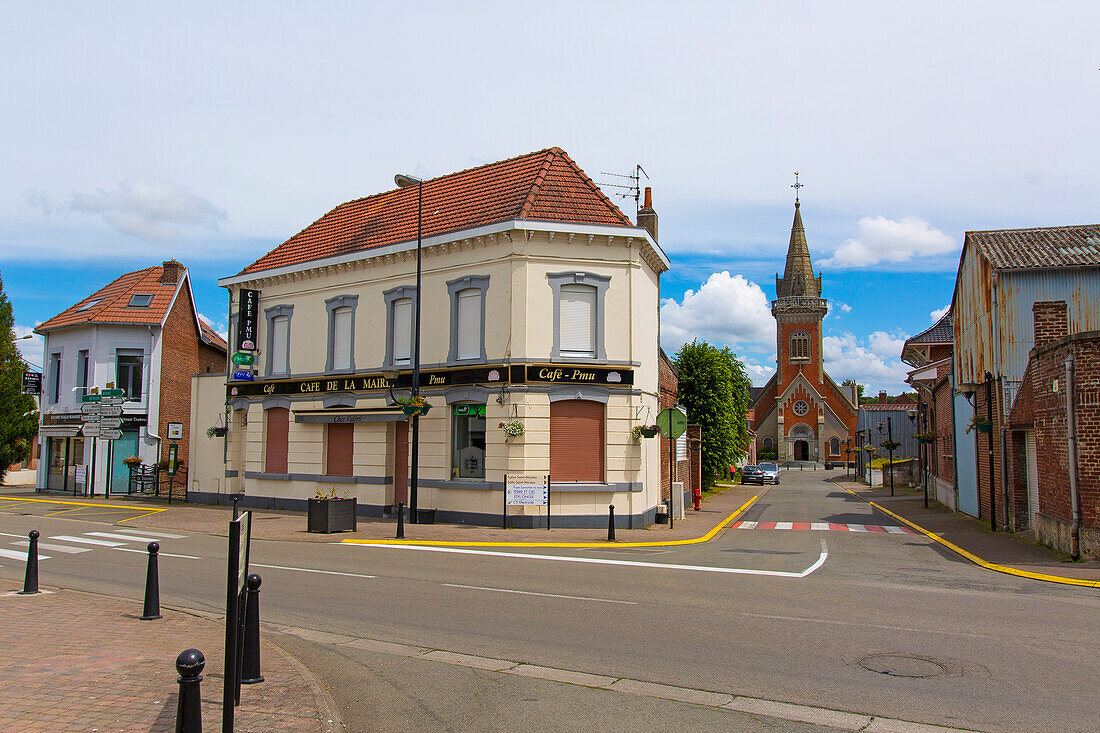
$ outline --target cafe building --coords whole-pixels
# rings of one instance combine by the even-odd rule
[[[316,491],[357,498],[359,514],[381,516],[400,503],[435,512],[436,521],[496,525],[527,527],[606,526],[609,505],[614,505],[619,526],[638,527],[651,523],[661,496],[660,438],[640,437],[634,427],[653,424],[658,410],[658,278],[670,265],[657,243],[657,226],[648,191],[637,222],[631,221],[560,148],[552,148],[344,202],[238,273],[219,282],[230,292],[230,345],[235,367],[220,383],[211,377],[197,378],[195,414],[210,414],[225,401],[225,474],[193,473],[189,490],[198,498],[219,499],[218,494],[241,493],[244,505],[302,509]],[[508,476],[542,477],[550,483],[547,503],[506,505]],[[417,421],[408,416],[416,359],[416,300],[421,308],[419,390],[428,407]],[[413,455],[418,449],[416,497],[410,495]],[[419,223],[421,285],[417,289]],[[193,426],[193,442],[205,440]]]

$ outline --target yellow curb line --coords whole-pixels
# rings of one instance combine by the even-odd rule
[[[850,489],[844,488],[852,495],[877,509],[902,522],[974,563],[989,570],[1026,578],[1056,583],[1089,587],[1100,588],[1100,581],[1086,580],[1031,572],[997,564],[991,563],[948,541],[872,501],[866,499]]]
[[[122,509],[135,512],[148,512],[145,515],[167,511],[167,508],[153,508],[143,507],[139,509],[132,507],[117,505],[75,502],[70,501],[50,500],[0,496],[0,500],[20,501],[86,507],[107,508]]]
[[[470,547],[516,547],[539,548],[589,548],[612,547],[650,547],[679,546],[703,543],[712,539],[731,522],[750,507],[760,497],[755,495],[706,534],[700,537],[691,539],[648,542],[557,542],[472,542],[392,539],[382,540],[344,539],[341,543],[354,544],[379,545],[455,546]]]

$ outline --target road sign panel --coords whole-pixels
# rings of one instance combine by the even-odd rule
[[[235,365],[244,366],[249,366],[253,364],[255,358],[253,354],[240,352],[237,352],[232,355],[232,361]]]
[[[113,440],[119,439],[123,436],[121,430],[116,429],[112,430],[101,430],[99,436],[104,439]]]
[[[101,405],[97,403],[86,403],[81,405],[81,414],[88,416],[97,416],[101,414]]]
[[[102,430],[122,428],[122,419],[119,417],[106,417],[100,419],[99,423]]]
[[[254,381],[254,376],[249,370],[235,370],[232,376],[234,380],[250,381]]]
[[[81,432],[86,437],[99,437],[101,433],[100,428],[98,423],[85,423],[82,427]]]
[[[105,397],[100,401],[104,405],[121,405],[126,399],[122,397]]]
[[[93,403],[101,401],[101,396],[97,394],[91,395],[83,395],[81,398],[82,403]]]
[[[99,414],[104,417],[119,416],[122,414],[122,409],[121,405],[105,404],[99,407]]]
[[[656,423],[661,429],[661,436],[667,438],[677,438],[686,431],[687,423],[687,417],[682,411],[674,407],[663,409],[657,416]]]
[[[126,395],[123,389],[114,388],[116,389],[105,389],[101,390],[101,396],[106,397],[120,397]]]

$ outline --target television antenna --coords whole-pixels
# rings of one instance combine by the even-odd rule
[[[611,176],[628,180],[632,182],[628,184],[617,184],[613,183],[603,184],[604,187],[620,189],[624,189],[624,191],[614,193],[614,195],[625,199],[631,198],[635,199],[636,211],[640,210],[641,192],[640,180],[643,174],[648,181],[649,177],[640,164],[636,164],[632,174],[622,174],[607,172],[601,172],[601,175]]]

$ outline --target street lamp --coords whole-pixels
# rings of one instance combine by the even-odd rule
[[[419,396],[420,386],[421,297],[422,263],[422,205],[423,179],[399,173],[394,178],[396,184],[400,189],[415,185],[418,189],[417,237],[416,288],[416,297],[414,309],[414,354],[412,384],[413,397]],[[419,412],[412,416],[411,468],[409,486],[409,521],[413,524],[417,523],[418,457],[419,453]]]

